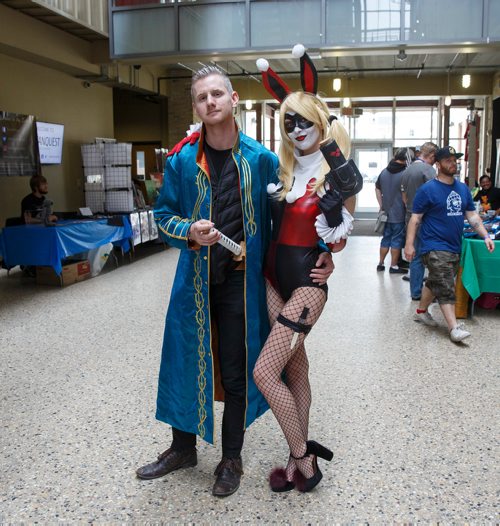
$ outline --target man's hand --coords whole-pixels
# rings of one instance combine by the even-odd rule
[[[213,228],[214,224],[208,220],[202,219],[192,224],[188,235],[189,239],[199,245],[206,246],[210,246],[215,244],[220,238],[220,233]]]
[[[51,214],[48,219],[51,222],[56,222],[58,221],[58,217],[56,215],[52,214]]]
[[[310,276],[312,279],[313,283],[316,283],[320,285],[324,285],[332,273],[335,267],[333,261],[331,253],[327,252],[321,252],[316,263],[316,267],[311,270]]]
[[[404,252],[406,259],[410,262],[414,259],[415,255],[415,249],[413,244],[406,244],[404,248]]]
[[[487,248],[490,253],[492,253],[493,252],[495,248],[495,244],[493,240],[488,236],[484,240]]]

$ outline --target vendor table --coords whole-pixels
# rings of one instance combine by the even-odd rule
[[[460,269],[457,281],[457,307],[456,311],[457,317],[467,317],[467,302],[469,294],[474,301],[484,292],[500,292],[500,241],[495,241],[495,249],[493,253],[489,253],[483,240],[481,239],[472,239],[464,238],[462,242],[462,248]],[[465,305],[465,313],[463,307],[459,309],[460,305]]]
[[[3,257],[4,264],[8,268],[18,265],[35,266],[52,266],[57,274],[61,274],[62,266],[61,261],[66,257],[91,250],[111,242],[126,251],[130,248],[129,240],[132,236],[132,230],[128,216],[116,216],[111,222],[108,218],[85,220],[76,220],[58,221],[54,226],[47,226],[38,224],[7,227],[0,232],[0,253]]]

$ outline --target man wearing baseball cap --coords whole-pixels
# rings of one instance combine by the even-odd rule
[[[436,160],[438,171],[437,177],[421,186],[416,193],[413,203],[412,215],[408,227],[405,249],[406,258],[410,261],[415,257],[414,241],[417,229],[420,225],[421,249],[422,259],[429,272],[428,278],[422,290],[422,296],[415,314],[415,320],[429,326],[438,326],[437,322],[428,311],[429,306],[436,297],[448,327],[450,338],[453,342],[460,342],[471,335],[462,324],[458,325],[455,314],[455,277],[460,260],[464,215],[478,235],[483,238],[489,252],[494,251],[494,243],[489,237],[475,208],[469,188],[454,178],[457,171],[457,159],[463,155],[449,145],[436,151]]]

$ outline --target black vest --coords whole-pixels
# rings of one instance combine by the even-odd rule
[[[219,174],[215,167],[217,163],[211,157],[211,148],[205,148],[210,171],[212,198],[212,215],[211,219],[217,229],[238,244],[244,239],[242,209],[239,176],[236,164],[230,152]],[[236,268],[239,263],[234,261],[232,252],[231,252],[218,243],[210,247],[210,278],[211,284],[221,284],[225,281],[227,274]]]

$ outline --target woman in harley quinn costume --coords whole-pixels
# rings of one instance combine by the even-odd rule
[[[330,116],[327,105],[315,95],[317,79],[313,65],[303,48],[296,52],[297,45],[293,53],[301,57],[302,83],[305,91],[292,93],[263,58],[257,63],[263,74],[264,85],[282,104],[280,110],[280,125],[282,137],[280,152],[280,185],[269,185],[273,226],[272,239],[265,268],[269,317],[272,329],[254,369],[254,377],[258,387],[266,398],[286,438],[290,451],[287,467],[273,470],[269,478],[272,491],[287,491],[296,487],[299,491],[311,491],[323,477],[317,463],[317,456],[330,461],[334,454],[316,442],[308,440],[309,414],[311,395],[308,373],[308,362],[304,346],[304,339],[321,314],[327,298],[327,286],[312,283],[308,270],[314,267],[319,252],[329,249],[334,253],[342,249],[352,228],[355,197],[325,181],[325,175],[341,165],[353,174],[352,161],[346,163],[342,153],[349,154],[349,139],[345,130],[338,120]],[[320,144],[333,140],[334,147],[320,150]],[[327,163],[325,158],[329,155],[336,159]]]

